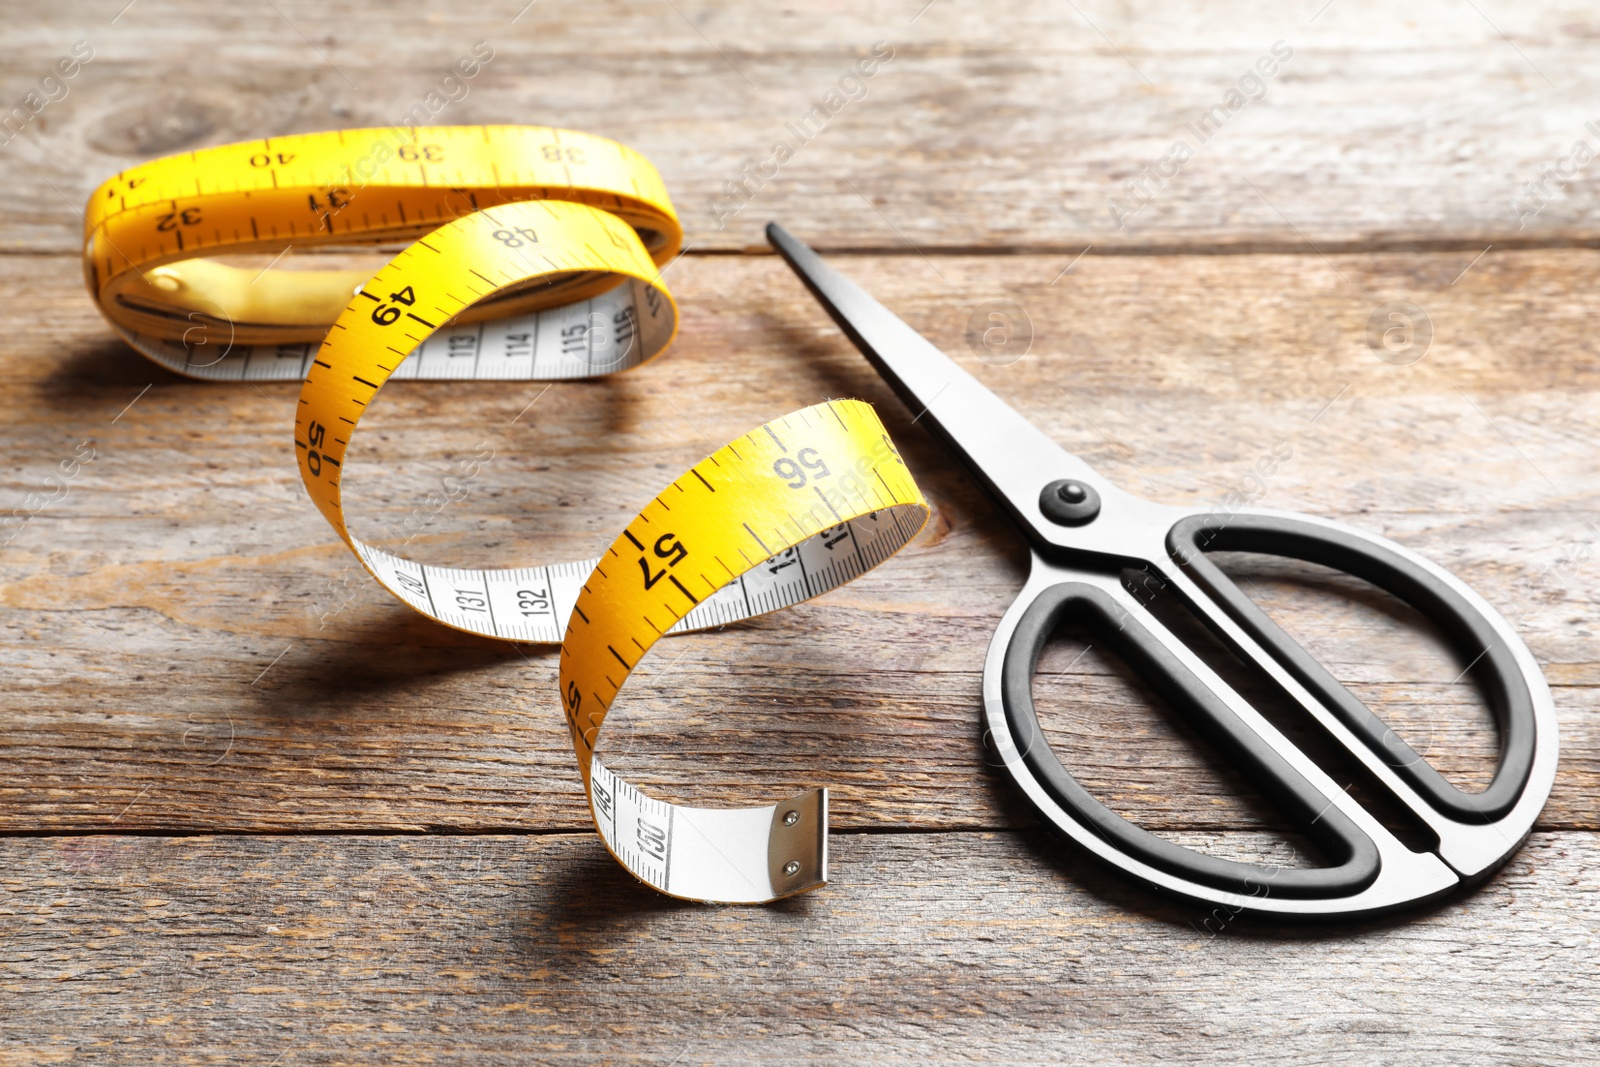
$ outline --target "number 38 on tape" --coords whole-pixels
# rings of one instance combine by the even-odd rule
[[[640,792],[597,759],[603,723],[626,678],[660,637],[755,616],[819,595],[874,567],[916,536],[928,507],[870,405],[839,399],[791,413],[732,441],[662,488],[597,560],[491,570],[426,566],[356,538],[348,529],[339,485],[351,438],[374,394],[391,378],[559,379],[593,377],[638,366],[664,351],[677,331],[677,308],[659,273],[681,245],[681,229],[655,168],[635,152],[605,138],[539,127],[443,127],[347,131],[269,139],[158,160],[123,172],[96,189],[86,210],[85,275],[91,293],[113,325],[140,353],[180,373],[209,380],[303,380],[293,435],[301,476],[313,502],[376,581],[415,610],[456,629],[505,640],[560,643],[559,693],[596,826],[607,848],[632,874],[664,893],[695,900],[760,903],[816,887],[827,880],[827,791],[818,788],[764,807],[731,809],[671,805]],[[412,241],[377,271],[242,269],[215,258],[245,252],[281,255],[292,248],[383,244]]]

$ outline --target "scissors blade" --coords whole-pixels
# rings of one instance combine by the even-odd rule
[[[918,421],[929,421],[950,450],[1004,503],[1023,529],[1045,544],[1062,544],[1064,530],[1044,519],[1038,503],[1042,489],[1051,482],[1069,478],[1089,484],[1104,496],[1121,494],[1080,459],[1066,451],[925,338],[776,223],[768,223],[767,238],[850,339],[896,391]]]

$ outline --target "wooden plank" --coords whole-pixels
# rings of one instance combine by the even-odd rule
[[[1376,0],[1290,8],[1238,1],[1181,11],[1159,2],[967,5],[900,0],[771,11],[718,2],[615,6],[403,4],[376,16],[359,0],[284,1],[264,12],[191,0],[145,0],[113,20],[99,0],[68,0],[12,12],[0,58],[9,110],[78,39],[94,48],[94,58],[0,155],[8,186],[0,249],[69,250],[78,246],[82,202],[99,181],[129,163],[207,145],[319,129],[390,124],[439,88],[446,71],[481,39],[495,49],[492,62],[434,122],[540,122],[596,131],[631,143],[660,165],[698,249],[758,246],[761,224],[773,216],[830,247],[1151,250],[1190,248],[1318,249],[1578,243],[1600,240],[1594,166],[1573,160],[1577,141],[1596,149],[1600,74],[1592,13],[1569,5],[1501,5],[1494,10],[1435,0],[1397,10]],[[894,55],[867,80],[853,70],[880,42]],[[1273,77],[1249,82],[1263,59]],[[1194,157],[1176,165],[1179,140]]]
[[[414,614],[367,581],[305,499],[288,456],[293,387],[190,383],[152,367],[115,341],[79,288],[70,256],[0,257],[0,288],[13,295],[0,339],[0,501],[6,513],[54,486],[49,472],[88,440],[97,457],[0,552],[0,641],[8,686],[0,828],[9,832],[583,829],[589,822],[554,695],[554,651],[467,639]],[[1231,495],[1355,521],[1435,557],[1516,618],[1556,689],[1565,752],[1545,826],[1595,828],[1600,789],[1593,647],[1595,510],[1595,253],[1580,251],[1493,252],[1471,267],[1463,253],[1339,256],[1332,264],[1286,256],[1088,257],[1063,276],[1063,257],[842,257],[843,266],[1058,439],[1133,490],[1172,501],[1223,506]],[[1022,580],[1026,551],[992,506],[893,397],[774,257],[694,257],[672,269],[685,320],[676,348],[656,364],[615,380],[558,386],[513,423],[544,386],[398,382],[376,403],[348,474],[354,529],[375,532],[417,507],[455,458],[488,439],[497,453],[463,503],[446,509],[411,550],[427,562],[506,565],[594,554],[658,487],[709,450],[764,420],[831,395],[873,400],[937,509],[929,529],[900,558],[811,606],[665,646],[631,686],[609,736],[622,765],[664,796],[760,800],[815,783],[833,785],[837,826],[1005,828],[1032,824],[984,760],[976,724],[982,649]],[[1262,596],[1331,667],[1456,777],[1480,781],[1494,738],[1459,667],[1392,601],[1313,573],[1250,572]],[[1147,710],[1136,680],[1066,644],[1048,653],[1042,686],[1053,731],[1090,788],[1147,826],[1189,829],[1274,826],[1175,724]],[[1409,367],[1379,361],[1364,339],[1374,305],[1398,297],[1425,305],[1435,324],[1431,351]],[[1035,339],[1020,361],[990,366],[966,338],[981,301],[1005,299],[1025,307]],[[1263,477],[1257,464],[1285,441],[1294,454]]]
[[[1593,833],[1540,834],[1479,892],[1414,915],[1350,926],[1292,926],[1208,915],[1190,907],[1137,897],[1032,834],[838,835],[834,884],[774,907],[718,909],[670,901],[627,879],[593,839],[575,836],[406,838],[337,837],[67,838],[0,842],[0,985],[6,1001],[0,1064],[15,1065],[111,1058],[172,1065],[226,1062],[637,1063],[1239,1063],[1271,1048],[1277,1060],[1324,1064],[1593,1063],[1600,1043],[1593,1007],[1595,934],[1600,918],[1600,844]]]

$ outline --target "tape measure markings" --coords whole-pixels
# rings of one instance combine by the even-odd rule
[[[575,304],[490,323],[457,326],[434,333],[404,358],[390,377],[409,380],[568,380],[604,374],[616,357],[606,357],[605,346],[620,347],[617,342],[589,337],[581,357],[561,346],[562,332],[622,315],[654,324],[639,308],[647,305],[638,292],[642,282],[629,281],[606,293]],[[316,346],[300,343],[287,345],[227,346],[225,335],[190,344],[119,330],[130,344],[155,362],[178,373],[207,380],[245,382],[302,380],[309,370]],[[660,339],[649,334],[642,339],[646,347],[658,344]],[[228,349],[216,358],[206,348]]]
[[[86,213],[85,280],[113,326],[148,358],[194,378],[237,381],[301,380],[293,444],[303,481],[318,509],[379,583],[411,608],[451,627],[498,639],[560,644],[560,695],[597,830],[609,851],[635,875],[663,892],[692,899],[758,902],[814,888],[827,880],[827,793],[817,788],[765,807],[728,809],[673,805],[647,795],[595,758],[601,723],[623,684],[660,636],[739,621],[814,597],[865,573],[910,541],[926,520],[927,506],[869,404],[834,400],[773,421],[715,452],[657,494],[599,559],[503,569],[438,567],[359,540],[346,528],[341,475],[352,435],[370,401],[389,379],[538,380],[594,377],[646,363],[671,343],[678,311],[660,277],[681,245],[681,231],[655,169],[630,149],[602,139],[534,127],[422,129],[404,168],[380,160],[373,182],[353,192],[337,180],[362,170],[377,131],[353,131],[226,146],[131,168],[97,190]],[[265,271],[254,276],[195,256],[276,248],[285,234],[315,243],[370,244],[416,239],[376,271]],[[448,175],[429,166],[460,157],[468,162]],[[614,162],[596,167],[595,149],[614,148]],[[294,215],[310,207],[319,227]],[[553,165],[566,184],[544,181]]]
[[[707,458],[656,496],[614,542],[581,589],[568,621],[560,661],[559,685],[572,737],[601,836],[616,857],[636,875],[672,895],[732,902],[760,901],[816,887],[826,876],[825,791],[815,789],[764,808],[708,809],[674,805],[669,824],[623,789],[613,789],[596,751],[602,726],[628,676],[661,636],[680,626],[694,625],[717,591],[738,586],[743,606],[759,609],[782,607],[831,588],[900,548],[920,529],[928,511],[871,407],[859,401],[832,401],[777,419]],[[694,862],[666,863],[668,840],[679,855],[690,849]],[[810,488],[818,503],[795,492]]]
[[[682,231],[658,173],[642,156],[611,140],[548,127],[419,127],[397,152],[388,142],[396,132],[382,129],[345,131],[343,135],[311,134],[222,146],[162,159],[123,171],[96,189],[85,211],[85,275],[92,297],[142,352],[146,338],[180,343],[203,326],[241,346],[319,341],[350,292],[370,271],[247,271],[198,258],[255,250],[281,255],[286,241],[293,247],[362,246],[416,240],[454,218],[519,202],[550,200],[589,204],[625,221],[643,241],[653,262],[667,264],[681,247]],[[592,295],[597,279],[567,279],[547,292],[511,298],[521,311]],[[511,311],[491,307],[478,310],[483,319],[504,319]],[[212,348],[199,360],[179,358],[180,373],[215,356]]]

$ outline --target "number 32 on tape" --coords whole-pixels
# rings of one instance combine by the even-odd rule
[[[597,560],[497,570],[425,566],[356,539],[348,530],[339,486],[350,440],[364,410],[389,377],[581,378],[628,369],[656,357],[676,335],[677,311],[658,269],[680,243],[678,224],[654,170],[638,154],[603,139],[533,127],[419,129],[433,148],[399,152],[358,190],[337,184],[339,175],[363,175],[381,131],[344,131],[219,148],[145,164],[105,183],[92,199],[85,244],[86,279],[113,324],[145,355],[192,377],[242,380],[304,376],[293,435],[303,482],[320,511],[379,583],[412,608],[446,625],[496,639],[560,643],[559,691],[595,823],[607,848],[633,875],[662,892],[693,900],[759,903],[815,888],[827,880],[827,790],[817,788],[766,807],[735,809],[672,805],[643,794],[596,759],[604,720],[629,674],[662,635],[722,625],[797,603],[844,584],[899,551],[926,522],[928,507],[870,405],[839,399],[791,413],[724,446],[662,489]],[[277,277],[207,262],[208,255],[273,248],[286,234],[301,244],[417,239],[374,274],[315,271]],[[198,360],[190,336],[196,321],[225,324],[238,344],[212,362]],[[311,225],[298,217],[302,202],[325,209]]]

